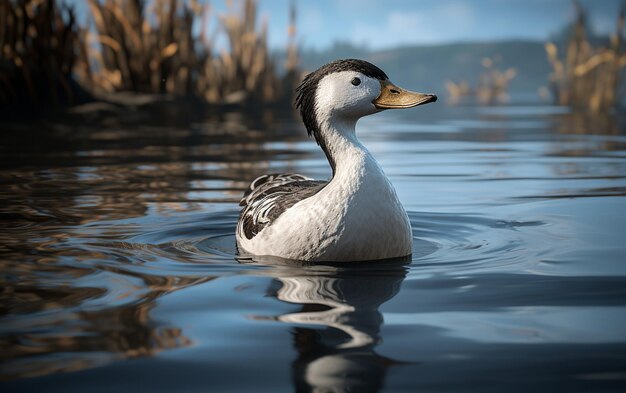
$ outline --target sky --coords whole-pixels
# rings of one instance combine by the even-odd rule
[[[322,50],[332,46],[336,41],[367,47],[374,50],[406,45],[430,45],[444,43],[470,41],[488,41],[510,39],[523,39],[544,40],[564,27],[574,16],[572,0],[258,0],[260,18],[268,20],[270,45],[274,50],[286,47],[290,4],[294,1],[297,11],[297,38],[302,48]],[[617,13],[622,0],[579,0],[583,7],[589,10],[591,27],[598,33],[606,33],[614,30]],[[237,9],[243,0],[202,0],[211,5],[214,14],[226,12],[228,3]],[[70,0],[84,13],[86,0]],[[209,22],[214,29],[217,22],[213,19]]]
[[[574,9],[570,0],[352,0],[297,0],[298,19],[297,23],[299,39],[304,47],[320,49],[331,46],[336,40],[377,49],[409,44],[434,44],[464,41],[488,41],[514,38],[544,40],[574,18]],[[270,17],[270,39],[272,47],[284,45],[290,0],[260,0],[260,12]],[[582,0],[581,5],[590,11],[590,22],[596,32],[613,31],[621,0]],[[213,2],[216,8],[219,2]]]

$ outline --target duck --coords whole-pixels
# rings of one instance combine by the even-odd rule
[[[263,175],[253,180],[240,201],[241,210],[236,229],[236,242],[239,255],[254,257],[268,257],[307,262],[361,262],[411,257],[412,251],[412,231],[409,218],[392,184],[377,161],[357,137],[356,125],[359,118],[390,109],[406,109],[437,101],[437,95],[414,92],[395,86],[381,69],[369,62],[358,59],[342,59],[333,61],[306,75],[296,89],[295,106],[300,114],[308,135],[313,137],[325,155],[332,172],[330,180],[317,180],[295,173]]]

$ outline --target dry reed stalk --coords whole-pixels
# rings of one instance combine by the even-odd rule
[[[144,0],[89,0],[89,5],[96,33],[92,34],[87,28],[80,31],[82,40],[77,74],[85,85],[95,90],[112,91],[132,91],[150,93],[168,93],[180,95],[193,94],[195,88],[193,76],[190,70],[199,68],[200,59],[194,47],[196,38],[192,35],[193,23],[208,9],[196,0],[186,2],[175,0],[154,0],[148,8]]]
[[[197,96],[211,103],[273,102],[291,97],[293,84],[300,76],[297,70],[297,49],[295,41],[295,8],[292,4],[286,77],[279,77],[267,44],[267,21],[257,26],[257,9],[255,0],[245,0],[241,11],[232,10],[219,17],[219,24],[211,38],[206,33],[210,9],[196,0],[88,0],[93,26],[77,26],[72,8],[53,0],[1,0],[0,5],[0,103],[23,105],[70,104],[77,86],[71,78],[75,77],[91,92],[107,92],[130,91],[149,93],[165,93],[182,96]],[[225,34],[229,46],[216,56],[213,44],[216,34]],[[200,35],[194,33],[194,25],[202,23]]]
[[[445,82],[445,86],[448,93],[448,103],[452,105],[456,105],[465,97],[469,97],[472,93],[469,83],[465,81],[457,82],[451,81],[449,80]]]
[[[0,104],[5,109],[12,107],[32,108],[34,110],[47,109],[51,106],[56,108],[74,102],[75,88],[72,84],[72,71],[75,60],[75,47],[77,30],[73,8],[63,4],[58,6],[54,0],[5,0],[0,3]]]
[[[446,81],[445,86],[448,92],[448,103],[453,105],[457,104],[465,97],[473,96],[482,104],[491,105],[505,102],[509,99],[508,92],[508,85],[513,78],[518,74],[515,68],[509,68],[503,72],[499,70],[495,67],[496,60],[492,58],[483,58],[480,64],[484,67],[484,71],[479,77],[479,81],[476,88],[472,89],[469,83],[465,81],[458,82]]]
[[[200,76],[199,82],[203,86],[209,100],[209,97],[216,97],[220,100],[233,101],[244,101],[248,99],[259,99],[265,101],[274,101],[277,97],[279,81],[270,55],[267,43],[267,22],[264,22],[259,31],[257,31],[256,20],[256,0],[246,0],[241,13],[231,11],[219,18],[222,32],[226,35],[230,49],[229,51],[223,51],[219,57],[210,62],[207,66],[212,68]]]
[[[479,101],[484,104],[491,104],[507,102],[509,98],[507,91],[508,91],[508,85],[512,79],[514,79],[517,74],[517,70],[514,68],[509,68],[503,72],[499,71],[495,66],[495,60],[490,58],[484,58],[481,63],[485,70],[483,74],[480,77],[478,87],[476,91],[476,96]]]
[[[570,106],[576,109],[585,109],[595,113],[605,113],[619,103],[623,96],[623,91],[619,91],[622,84],[623,70],[626,65],[626,55],[623,48],[624,36],[624,22],[626,11],[626,2],[623,3],[617,18],[616,28],[610,39],[610,43],[608,47],[593,48],[586,36],[586,13],[577,1],[574,1],[577,17],[573,27],[573,31],[565,51],[563,60],[559,57],[559,48],[553,42],[547,42],[545,46],[548,60],[553,70],[550,76],[550,82],[554,98],[557,104]]]
[[[244,0],[242,10],[233,10],[230,3],[228,13],[219,16],[219,25],[212,36],[206,35],[210,9],[196,0],[155,0],[148,6],[142,0],[88,0],[97,34],[93,34],[86,30],[81,31],[81,49],[76,71],[83,83],[92,89],[109,92],[130,91],[197,96],[210,103],[240,103],[251,101],[273,102],[291,96],[293,88],[287,95],[281,85],[288,85],[297,71],[297,49],[295,43],[295,9],[292,4],[291,42],[288,53],[287,75],[282,82],[278,76],[267,43],[267,22],[257,27],[257,9],[255,0]],[[215,56],[213,44],[217,34],[224,34],[227,40],[228,47]],[[193,35],[193,25],[201,23],[200,35]]]
[[[297,12],[294,1],[292,0],[289,13],[290,21],[288,28],[288,40],[287,55],[285,65],[286,74],[283,81],[283,96],[289,96],[294,91],[298,83],[303,79],[304,75],[302,75],[299,69],[299,52],[296,38],[297,40]]]

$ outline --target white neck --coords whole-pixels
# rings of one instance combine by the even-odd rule
[[[340,119],[332,118],[325,121],[322,121],[320,125],[322,137],[326,148],[325,152],[330,163],[333,168],[333,179],[349,177],[362,176],[367,172],[383,175],[382,170],[372,155],[356,136],[355,127],[358,119]]]

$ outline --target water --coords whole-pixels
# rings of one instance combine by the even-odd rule
[[[502,107],[447,107],[440,103],[413,110],[382,113],[362,120],[357,127],[361,138],[383,165],[411,217],[415,253],[410,261],[345,266],[300,266],[273,260],[237,260],[234,237],[240,195],[251,179],[266,172],[294,172],[325,179],[330,172],[322,154],[295,121],[270,115],[243,117],[237,113],[177,126],[170,121],[134,124],[12,126],[2,136],[0,168],[1,260],[0,349],[2,390],[81,392],[85,391],[220,392],[352,391],[356,392],[475,391],[565,391],[622,392],[626,384],[626,129],[619,119],[586,119],[568,114],[564,108],[522,105]]]

